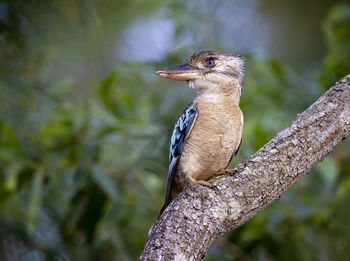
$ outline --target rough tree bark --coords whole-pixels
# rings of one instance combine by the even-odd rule
[[[233,175],[225,175],[214,179],[215,189],[210,189],[199,185],[188,187],[175,199],[153,226],[146,244],[139,260],[198,260],[204,257],[208,248],[217,237],[240,226],[278,198],[327,155],[339,144],[350,135],[350,73],[329,90],[304,112],[298,116],[292,124],[278,134],[258,151],[235,168],[237,172]]]

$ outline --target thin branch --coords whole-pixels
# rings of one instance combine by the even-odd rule
[[[233,175],[227,175],[219,177],[214,180],[215,189],[209,189],[202,186],[195,186],[187,187],[170,205],[153,226],[142,254],[139,260],[198,260],[204,257],[209,247],[216,238],[236,228],[264,209],[268,205],[277,199],[302,177],[316,164],[321,161],[339,144],[350,135],[350,74],[340,81],[300,115],[296,119],[292,124],[278,134],[270,141],[253,155],[236,167],[237,173]]]

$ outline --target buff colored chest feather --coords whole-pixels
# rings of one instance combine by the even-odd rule
[[[177,171],[175,175],[175,183],[185,185],[186,181],[185,176],[190,177],[196,180],[208,180],[217,172],[223,169],[228,165],[232,155],[237,149],[241,140],[243,123],[242,114],[238,106],[235,106],[229,97],[220,101],[207,101],[198,97],[194,102],[198,109],[198,116],[189,136],[184,146],[180,159]]]

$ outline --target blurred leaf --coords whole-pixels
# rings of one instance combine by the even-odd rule
[[[23,164],[21,163],[14,163],[12,166],[7,169],[7,172],[5,176],[5,181],[3,181],[3,190],[7,192],[15,192],[17,188],[18,184],[18,178],[20,171],[23,167]],[[0,192],[1,194],[1,189]],[[1,195],[0,197],[1,199]]]
[[[322,74],[320,78],[320,81],[324,88],[329,88],[331,84],[348,74],[350,71],[350,4],[340,4],[334,6],[330,11],[324,23],[323,28],[327,42],[327,51],[326,55],[324,59],[324,69]]]
[[[134,117],[132,114],[133,108],[132,97],[129,93],[129,90],[121,86],[117,85],[117,71],[113,71],[109,76],[102,81],[99,88],[99,92],[104,106],[109,111],[116,117],[120,119],[130,119]]]
[[[339,171],[339,167],[334,158],[335,157],[329,156],[323,160],[323,161],[316,165],[316,169],[318,170],[322,177],[325,183],[329,186],[331,186],[335,184],[340,173]]]
[[[10,126],[6,123],[5,122],[0,120],[0,147],[8,147],[16,150],[20,150],[20,146],[17,138],[14,132]]]
[[[28,208],[27,225],[29,230],[32,231],[34,230],[37,217],[40,205],[41,205],[42,198],[41,197],[43,177],[44,173],[43,174],[43,169],[38,169],[34,174],[33,180],[32,181],[31,188],[28,200]]]
[[[81,191],[74,197],[73,201],[74,205],[80,205],[81,201],[85,202],[84,207],[78,220],[77,227],[77,231],[82,233],[88,242],[92,242],[94,238],[96,230],[97,225],[101,220],[104,214],[104,204],[108,198],[102,189],[97,186],[93,184]]]
[[[117,188],[115,183],[113,179],[111,179],[103,169],[101,166],[96,165],[93,170],[92,172],[92,176],[95,182],[100,186],[102,190],[104,190],[106,194],[107,194],[115,201],[119,198]]]
[[[110,73],[109,76],[102,81],[99,88],[99,92],[104,105],[107,109],[112,110],[114,109],[112,105],[113,103],[112,95],[113,87],[115,88],[115,82],[117,78],[117,71],[114,71]]]
[[[343,198],[349,194],[350,194],[350,177],[346,177],[341,183],[338,188],[337,191],[337,198],[339,199]]]

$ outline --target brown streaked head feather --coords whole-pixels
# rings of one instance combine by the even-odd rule
[[[187,64],[200,68],[205,68],[205,64],[206,60],[211,59],[220,62],[221,60],[221,66],[215,66],[210,69],[211,73],[212,72],[222,73],[239,79],[243,82],[245,66],[245,61],[243,57],[238,55],[233,55],[218,51],[212,50],[203,50],[195,52],[187,61]],[[233,64],[232,61],[236,61]]]

